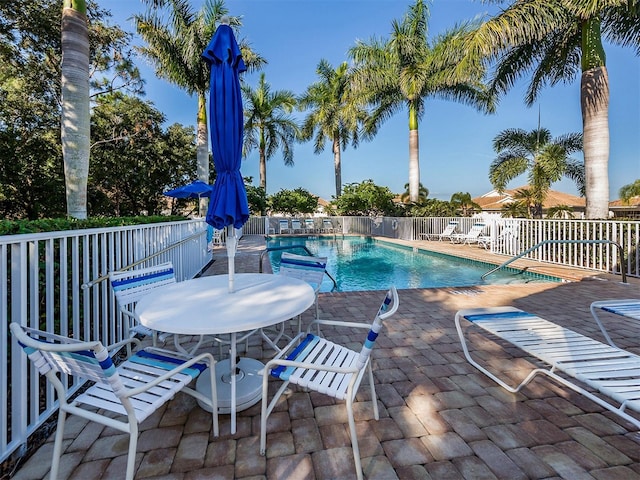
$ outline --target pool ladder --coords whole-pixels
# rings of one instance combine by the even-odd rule
[[[304,245],[291,245],[287,246],[268,247],[263,251],[261,252],[259,262],[259,273],[263,273],[263,260],[265,255],[270,252],[273,251],[287,250],[300,249],[304,250],[308,256],[314,256],[310,250]],[[325,275],[329,277],[333,283],[333,287],[331,291],[337,290],[337,283],[335,279],[325,270]]]
[[[626,269],[624,261],[624,252],[621,245],[611,240],[545,240],[533,246],[521,253],[513,257],[507,261],[485,273],[480,278],[484,280],[487,276],[508,265],[514,261],[543,246],[549,244],[610,244],[617,247],[620,261],[620,270],[622,279],[622,283],[627,283],[626,278]]]

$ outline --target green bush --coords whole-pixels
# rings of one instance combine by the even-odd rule
[[[176,221],[187,220],[182,216],[138,216],[134,217],[97,217],[81,220],[66,218],[43,219],[33,220],[0,220],[0,235],[10,235],[57,231],[76,230],[94,228],[102,228]]]

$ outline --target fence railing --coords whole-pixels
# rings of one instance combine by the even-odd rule
[[[172,260],[179,280],[193,278],[212,257],[207,248],[206,225],[203,219],[150,225],[9,236],[0,237],[0,390],[0,462],[17,450],[24,450],[27,438],[57,409],[53,390],[40,382],[37,373],[29,367],[23,354],[12,347],[7,325],[12,321],[87,340],[99,339],[106,344],[121,340],[124,328],[107,281],[95,282],[112,270],[120,269],[144,259],[148,265]],[[620,262],[625,262],[628,276],[640,277],[640,221],[537,220],[492,218],[485,221],[491,252],[512,257],[545,240],[608,240],[620,244],[623,254],[606,242],[551,242],[527,254],[525,258],[606,272],[618,273]],[[452,218],[330,217],[336,234],[370,235],[410,240],[423,240],[425,236],[441,233]],[[251,217],[241,230],[244,235],[267,235],[279,233],[279,217]],[[479,218],[456,218],[461,233],[468,231]],[[313,218],[317,227],[322,228],[322,218]]]
[[[19,454],[25,449],[27,438],[57,410],[53,388],[40,381],[38,374],[27,362],[20,349],[13,348],[7,326],[13,321],[32,327],[85,340],[100,339],[105,345],[122,340],[124,319],[118,311],[108,282],[102,281],[109,271],[121,269],[141,261],[143,266],[172,261],[178,279],[183,280],[197,275],[212,257],[207,250],[206,225],[203,220],[186,221],[113,228],[5,236],[0,237],[0,378],[0,462],[17,450]],[[79,386],[69,384],[72,390]]]

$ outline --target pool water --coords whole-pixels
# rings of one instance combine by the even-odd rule
[[[426,251],[360,236],[331,237],[313,236],[305,237],[271,237],[267,239],[267,248],[282,247],[305,246],[314,256],[328,256],[326,271],[337,281],[337,291],[383,290],[394,284],[399,289],[473,286],[489,284],[508,284],[551,281],[561,281],[559,279],[508,268],[495,272],[483,280],[481,276],[494,267],[494,265],[442,254]],[[276,250],[268,253],[274,273],[279,271],[279,260],[283,250]],[[320,291],[329,292],[333,287],[333,283],[326,275]],[[286,251],[301,254],[307,254],[302,248],[287,248]]]

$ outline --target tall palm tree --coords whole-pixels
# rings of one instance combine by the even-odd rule
[[[264,72],[259,77],[258,87],[254,90],[248,85],[242,85],[245,117],[243,155],[247,156],[254,148],[258,148],[259,158],[260,185],[266,192],[266,162],[275,154],[278,149],[282,149],[284,163],[288,166],[293,166],[293,144],[300,135],[300,128],[290,114],[298,103],[293,92],[287,90],[271,91],[270,85],[266,83]]]
[[[504,191],[508,182],[528,171],[528,182],[531,192],[534,197],[534,210],[537,216],[541,216],[542,204],[552,184],[565,176],[573,180],[582,194],[584,194],[584,164],[580,161],[571,158],[570,154],[582,150],[582,134],[578,133],[567,134],[556,138],[552,138],[550,131],[544,128],[538,128],[529,132],[519,129],[507,129],[499,133],[493,140],[493,147],[498,155],[491,165],[489,171],[489,178],[494,188],[500,192]]]
[[[341,150],[345,149],[350,140],[355,148],[359,144],[359,127],[365,120],[368,112],[356,102],[351,93],[350,73],[346,62],[342,63],[335,69],[323,58],[319,63],[316,70],[319,80],[308,87],[305,93],[300,97],[298,106],[302,110],[311,109],[303,124],[301,132],[301,140],[307,141],[314,137],[315,154],[323,151],[327,140],[332,142],[332,148],[334,163],[336,198],[341,195]]]
[[[640,2],[633,0],[528,0],[510,2],[510,6],[479,27],[468,46],[473,60],[481,54],[498,61],[493,80],[493,87],[498,92],[506,92],[519,77],[532,75],[524,101],[529,105],[534,104],[545,84],[570,83],[581,73],[580,96],[583,124],[586,197],[586,218],[608,218],[609,184],[608,176],[609,142],[608,110],[609,106],[609,84],[603,40],[621,46],[629,46],[640,51]]]
[[[408,109],[409,129],[409,175],[410,201],[418,201],[420,179],[418,127],[425,110],[425,99],[436,97],[461,102],[487,112],[492,112],[494,108],[493,100],[482,81],[485,71],[481,63],[467,63],[465,68],[459,68],[459,62],[463,59],[465,35],[476,25],[469,23],[460,25],[428,42],[427,37],[429,9],[424,0],[416,0],[401,23],[393,20],[391,37],[388,41],[374,38],[368,43],[358,42],[348,53],[355,62],[354,89],[375,106],[371,120],[367,126],[367,133],[372,135],[386,119],[404,108]]]
[[[87,186],[89,166],[90,130],[89,41],[86,4],[84,0],[64,0],[63,5],[61,29],[62,50],[61,73],[61,138],[65,177],[67,206],[68,217],[83,219],[87,218]]]
[[[239,17],[229,16],[223,0],[207,0],[200,11],[194,11],[191,6],[189,0],[146,0],[152,7],[156,5],[165,8],[149,8],[145,14],[134,15],[137,31],[148,45],[138,48],[140,52],[154,63],[157,75],[168,80],[183,89],[190,95],[197,95],[198,100],[197,123],[197,178],[205,182],[210,182],[209,161],[209,138],[207,120],[207,98],[210,76],[208,66],[201,56],[223,18],[231,27],[238,27],[242,24]],[[248,70],[255,70],[264,64],[265,60],[250,49],[246,43],[241,42],[241,50]],[[200,214],[204,215],[205,200],[200,201]]]

